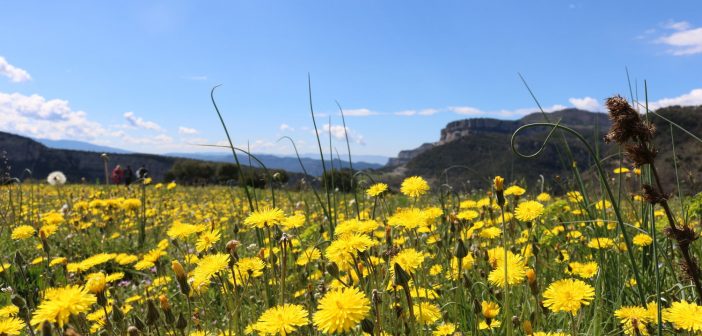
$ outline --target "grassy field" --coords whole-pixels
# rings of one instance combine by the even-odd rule
[[[141,180],[132,187],[66,184],[60,172],[49,176],[46,183],[9,183],[0,188],[0,236],[2,243],[0,310],[0,335],[126,335],[502,335],[693,335],[702,333],[697,240],[702,218],[702,196],[670,198],[668,186],[655,185],[658,178],[647,144],[645,123],[629,115],[617,122],[617,102],[608,101],[615,124],[607,137],[625,148],[636,165],[602,172],[600,185],[584,186],[577,173],[563,182],[569,191],[561,196],[548,194],[549,185],[542,190],[524,190],[518,181],[506,181],[498,176],[485,176],[494,183],[488,192],[461,195],[447,186],[431,189],[422,177],[408,177],[398,191],[360,174],[357,193],[342,193],[321,188],[298,191],[215,186],[191,187]],[[633,130],[617,129],[639,122]]]

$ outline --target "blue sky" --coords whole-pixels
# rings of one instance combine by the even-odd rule
[[[346,109],[353,153],[392,156],[401,150],[438,140],[440,129],[449,121],[471,117],[518,118],[536,107],[516,73],[523,73],[544,106],[550,109],[574,106],[599,111],[603,99],[615,93],[628,94],[625,66],[640,85],[645,78],[649,84],[649,98],[659,106],[702,104],[702,18],[702,4],[698,1],[641,2],[635,1],[380,1],[124,1],[119,3],[86,1],[4,1],[0,18],[0,130],[43,138],[79,140],[152,153],[200,151],[194,143],[219,144],[225,139],[208,95],[212,86],[223,83],[216,96],[237,146],[249,144],[255,152],[291,154],[290,145],[275,142],[283,134],[294,138],[303,152],[314,152],[315,145],[307,95],[307,74],[311,73],[314,104],[320,126],[339,138],[344,134],[334,100]],[[334,146],[345,153],[345,144],[335,138]]]

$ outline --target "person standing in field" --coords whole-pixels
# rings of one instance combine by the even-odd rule
[[[141,167],[136,171],[137,179],[144,179],[148,177],[149,176],[149,172],[145,167],[145,165],[141,165]]]
[[[130,166],[128,165],[124,173],[124,180],[125,186],[129,186],[133,181],[134,177],[134,174]]]
[[[113,184],[118,185],[122,182],[124,172],[123,171],[120,165],[116,165],[111,174],[111,180]]]

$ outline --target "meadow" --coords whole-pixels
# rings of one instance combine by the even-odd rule
[[[0,335],[464,335],[701,335],[702,321],[698,234],[702,223],[702,196],[669,195],[673,188],[656,184],[655,154],[649,142],[655,133],[627,103],[613,98],[607,102],[614,125],[607,139],[621,145],[631,163],[606,172],[599,167],[601,181],[586,185],[576,172],[563,183],[569,188],[564,195],[551,195],[547,190],[527,190],[521,181],[509,181],[485,172],[492,185],[488,190],[462,193],[445,186],[433,188],[420,176],[407,177],[399,188],[392,188],[368,175],[356,174],[355,192],[345,193],[328,188],[293,190],[274,186],[264,189],[224,186],[193,187],[144,179],[130,187],[65,183],[61,173],[51,174],[44,183],[25,183],[15,179],[0,188],[0,236],[2,243],[0,310]],[[555,130],[569,131],[558,124],[543,124]]]

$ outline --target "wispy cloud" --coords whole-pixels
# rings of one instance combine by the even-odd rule
[[[343,112],[344,116],[348,116],[361,117],[377,115],[381,114],[382,113],[365,108],[361,108],[357,109],[344,109]]]
[[[279,126],[279,130],[284,132],[289,131],[291,132],[295,130],[294,128],[287,124],[284,123]]]
[[[140,117],[138,117],[132,112],[125,112],[123,115],[129,124],[134,127],[157,131],[161,131],[163,130],[160,125],[152,121],[147,121]]]
[[[4,57],[0,56],[0,75],[4,76],[8,78],[13,82],[23,82],[31,80],[30,74],[25,70],[15,66],[9,63]]]
[[[597,112],[602,111],[601,107],[598,101],[594,98],[588,96],[583,98],[569,98],[568,100],[572,106],[579,109],[588,111]]]
[[[676,22],[672,21],[663,25],[667,30],[671,30],[673,31],[655,40],[655,42],[669,46],[668,52],[673,55],[680,56],[690,55],[702,53],[702,27],[695,28],[689,23],[685,21]]]
[[[663,98],[649,104],[649,109],[654,110],[660,108],[672,106],[693,106],[702,105],[702,88],[698,88],[692,90],[688,93],[683,94],[679,96],[670,98]]]
[[[92,140],[107,134],[105,128],[99,123],[89,120],[85,112],[73,110],[70,106],[68,101],[59,99],[48,99],[36,94],[28,96],[18,93],[0,93],[0,129],[11,132],[23,134],[38,138],[57,139]]]
[[[329,134],[335,139],[341,141],[345,141],[346,137],[346,133],[348,133],[349,140],[355,143],[362,145],[366,145],[363,135],[353,130],[348,127],[344,128],[344,126],[340,125],[336,125],[324,124],[321,131],[320,130],[320,135]]]
[[[180,126],[178,130],[178,133],[181,135],[194,135],[199,133],[199,131],[197,129]]]

